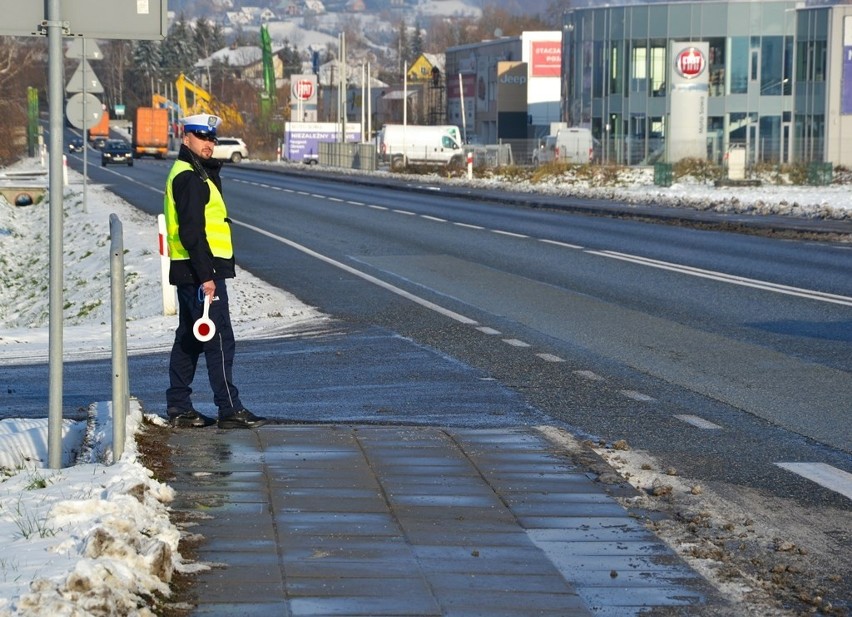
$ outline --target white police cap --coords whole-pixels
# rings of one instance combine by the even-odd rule
[[[217,127],[221,124],[221,118],[215,115],[203,113],[181,118],[179,121],[183,127],[185,132],[198,132],[198,133],[215,135]]]

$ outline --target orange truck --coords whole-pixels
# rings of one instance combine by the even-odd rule
[[[110,124],[109,112],[104,105],[100,120],[96,125],[87,127],[88,138],[90,142],[99,137],[109,138]]]
[[[148,155],[161,159],[167,157],[169,141],[169,112],[166,108],[137,107],[133,131],[133,157],[138,158]]]

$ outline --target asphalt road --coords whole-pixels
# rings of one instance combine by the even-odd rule
[[[752,486],[809,503],[849,508],[849,500],[777,466],[789,461],[821,463],[852,473],[850,428],[852,311],[852,251],[840,243],[784,240],[513,205],[505,194],[500,200],[457,199],[443,187],[422,185],[392,188],[261,171],[242,164],[223,171],[240,266],[339,319],[347,331],[360,332],[374,328],[400,335],[435,354],[435,362],[459,362],[497,384],[530,408],[581,435],[611,441],[622,439],[656,454],[693,477]],[[149,213],[159,212],[168,162],[144,159],[127,169],[90,167],[92,177]],[[298,405],[286,419],[300,420]]]

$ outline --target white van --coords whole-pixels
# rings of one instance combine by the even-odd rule
[[[561,162],[579,163],[581,164],[591,162],[594,158],[594,141],[590,130],[586,128],[573,127],[559,129],[556,134],[556,159]]]
[[[386,124],[381,130],[378,137],[379,154],[382,160],[389,162],[392,169],[399,169],[408,164],[437,164],[461,166],[464,160],[460,129],[454,125],[445,125],[431,126]]]
[[[533,165],[541,165],[553,162],[557,157],[556,147],[557,143],[555,135],[548,135],[541,139],[538,146],[532,153],[532,159]]]

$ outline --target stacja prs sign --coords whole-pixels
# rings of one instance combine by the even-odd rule
[[[704,72],[706,65],[706,59],[704,53],[695,47],[689,47],[680,51],[675,58],[675,69],[680,76],[686,79],[692,79],[699,76]]]

